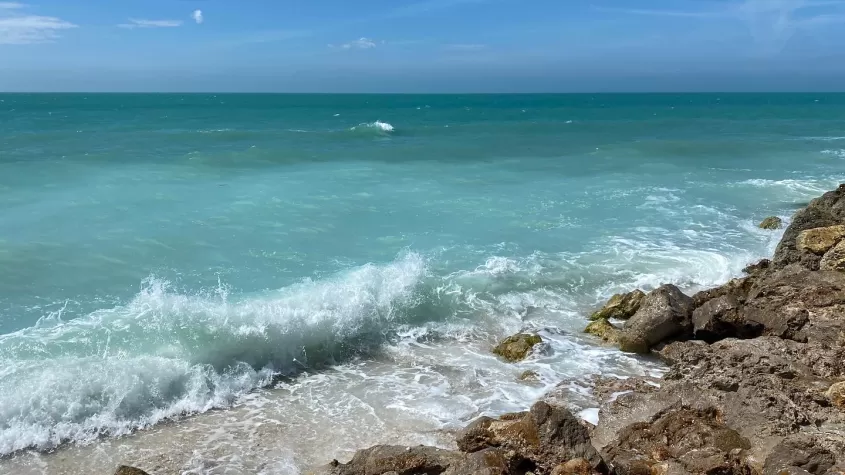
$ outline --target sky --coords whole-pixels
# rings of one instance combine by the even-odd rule
[[[845,0],[118,0],[0,0],[0,91],[347,92],[461,92],[812,91],[845,90]]]

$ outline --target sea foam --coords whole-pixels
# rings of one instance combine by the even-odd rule
[[[88,442],[104,435],[122,435],[169,418],[233,405],[242,394],[270,383],[274,376],[332,363],[369,350],[382,343],[400,317],[397,309],[406,308],[426,270],[425,261],[418,254],[409,254],[386,266],[366,265],[323,281],[309,281],[274,292],[231,302],[225,287],[211,295],[187,295],[174,292],[167,282],[150,277],[142,289],[127,305],[94,312],[87,316],[65,322],[60,319],[0,337],[0,455],[29,448],[50,449],[66,441]]]

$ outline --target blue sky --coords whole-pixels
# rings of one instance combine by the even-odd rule
[[[485,92],[809,90],[845,90],[845,0],[237,0],[22,0],[14,2],[0,0],[0,91],[148,91]]]

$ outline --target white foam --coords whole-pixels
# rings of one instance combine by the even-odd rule
[[[841,149],[837,150],[824,150],[821,152],[822,154],[831,155],[841,158],[845,158],[845,149]]]
[[[583,410],[578,413],[578,417],[588,422],[594,426],[598,425],[599,421],[599,408],[588,408]]]
[[[391,133],[395,131],[394,126],[389,123],[378,120],[371,123],[363,123],[351,128],[352,131],[359,130],[368,130],[366,129],[375,130],[384,133]]]
[[[291,373],[308,366],[324,364],[381,343],[400,315],[396,309],[409,307],[415,288],[425,274],[425,262],[420,255],[409,254],[386,266],[366,265],[324,281],[309,281],[268,294],[231,301],[224,286],[209,295],[186,295],[173,292],[167,282],[150,277],[141,292],[127,305],[95,312],[85,317],[63,322],[58,314],[44,320],[41,325],[0,337],[0,455],[32,447],[48,450],[67,440],[87,443],[102,435],[121,435],[182,414],[232,406],[243,393],[268,384],[275,373]]]

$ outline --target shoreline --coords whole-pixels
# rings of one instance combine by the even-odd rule
[[[526,412],[477,419],[457,434],[458,451],[421,446],[376,446],[359,451],[346,465],[334,460],[317,472],[335,475],[428,474],[622,474],[787,474],[840,475],[845,473],[845,183],[797,212],[772,257],[748,266],[745,276],[689,297],[670,284],[635,298],[629,309],[614,316],[628,319],[622,326],[611,325],[606,340],[621,345],[624,350],[658,356],[670,368],[658,383],[642,378],[616,379],[600,378],[592,388],[600,401],[598,425],[586,423],[566,409],[539,401]],[[595,321],[610,321],[601,315]]]

